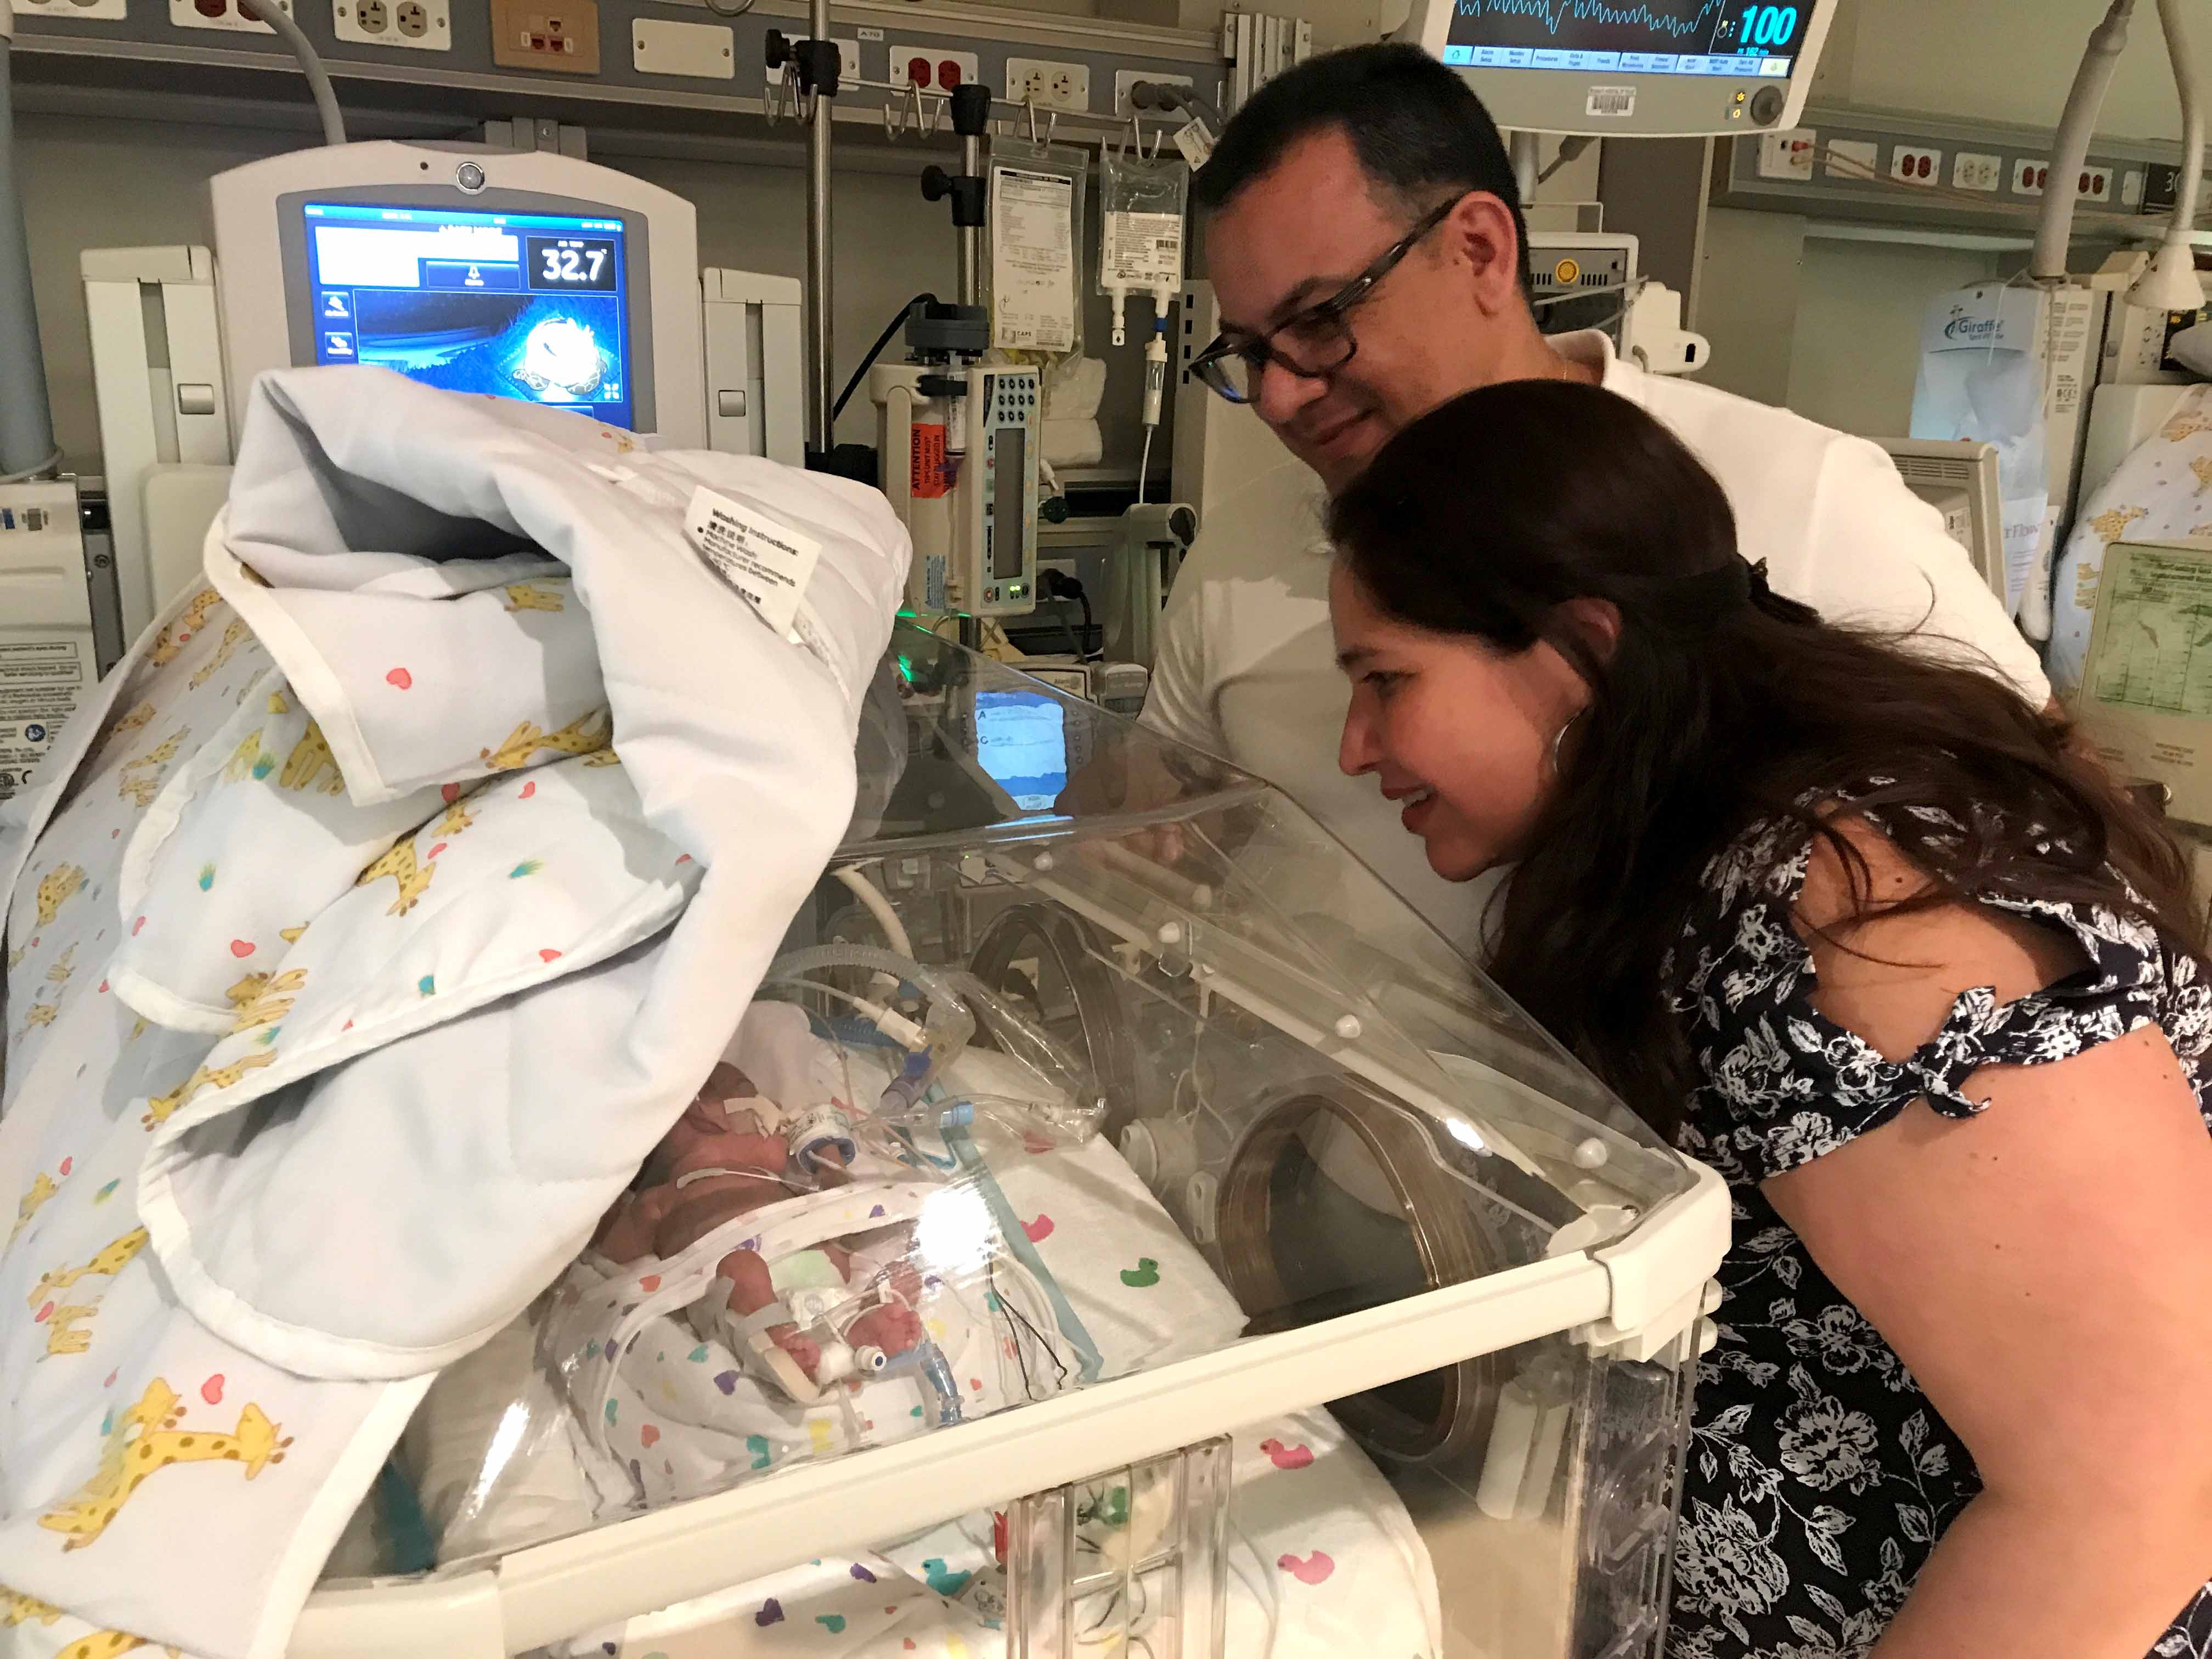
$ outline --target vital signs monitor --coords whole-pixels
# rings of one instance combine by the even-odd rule
[[[228,392],[237,414],[257,374],[277,367],[368,363],[444,389],[515,398],[570,410],[685,447],[705,447],[704,356],[694,210],[680,198],[611,170],[555,154],[387,142],[298,151],[220,175],[212,184]]]
[[[1501,127],[1510,131],[1625,137],[1725,135],[1791,126],[1804,106],[1835,0],[1418,0],[1402,34],[1462,73]]]

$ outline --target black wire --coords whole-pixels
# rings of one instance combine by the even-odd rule
[[[870,348],[833,406],[833,421],[840,416],[874,362],[902,325],[915,304],[937,303],[934,294],[925,293],[915,296],[902,307]]]

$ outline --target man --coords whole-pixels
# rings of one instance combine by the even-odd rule
[[[1322,486],[1302,493],[1267,477],[1212,515],[1175,586],[1164,619],[1144,723],[1275,782],[1465,951],[1478,954],[1480,912],[1492,884],[1443,883],[1370,779],[1344,777],[1335,762],[1349,689],[1333,660],[1325,549],[1318,547],[1322,490],[1340,490],[1401,426],[1461,392],[1511,379],[1581,378],[1632,400],[1669,425],[1717,476],[1733,504],[1745,556],[1766,562],[1772,587],[1826,614],[1965,642],[2039,704],[2050,695],[2036,658],[1929,507],[1911,494],[1880,448],[1765,405],[1619,362],[1602,333],[1544,337],[1528,301],[1525,228],[1512,170],[1498,128],[1458,76],[1415,48],[1386,44],[1328,53],[1275,78],[1240,110],[1194,184],[1224,333],[1194,366],[1216,390],[1250,404]]]

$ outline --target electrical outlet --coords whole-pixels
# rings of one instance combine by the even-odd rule
[[[2002,187],[2003,164],[2001,157],[1981,153],[1960,152],[1954,158],[1952,184],[1954,188],[1986,192],[1996,192]]]
[[[2038,198],[2044,194],[2048,178],[2049,164],[2047,160],[2021,160],[2014,161],[2012,175],[2012,193]]]
[[[450,0],[334,0],[332,15],[335,36],[341,40],[380,46],[441,52],[452,50]]]
[[[1941,179],[1943,153],[1940,151],[1900,145],[1893,151],[1890,174],[1892,180],[1920,187],[1932,187]]]
[[[595,0],[491,0],[490,15],[493,62],[498,66],[538,71],[593,76],[600,73],[601,56],[599,10]],[[407,0],[386,0],[398,10]]]
[[[1090,106],[1090,71],[1087,66],[1063,62],[1010,57],[1006,63],[1004,97],[1014,103],[1031,102],[1038,109],[1088,112]]]
[[[1809,181],[1812,178],[1818,135],[1815,130],[1801,129],[1761,135],[1757,173],[1761,179]]]
[[[122,20],[127,17],[127,0],[14,0],[14,11],[18,15],[76,18],[85,20]]]
[[[902,90],[913,87],[949,94],[961,85],[980,80],[980,67],[977,54],[939,47],[893,44],[888,47],[890,84]]]
[[[177,27],[274,34],[273,28],[246,14],[235,0],[169,0],[169,13],[171,24]],[[295,15],[295,0],[276,0],[286,15]]]
[[[2086,167],[2079,176],[2078,188],[2081,199],[2092,204],[2108,205],[2114,201],[2112,169],[2100,167]]]
[[[1131,97],[1131,90],[1137,82],[1143,82],[1157,85],[1175,85],[1195,91],[1195,82],[1190,76],[1146,71],[1118,70],[1115,75],[1115,115],[1127,117],[1138,112]],[[1164,112],[1155,110],[1150,112],[1157,114]]]

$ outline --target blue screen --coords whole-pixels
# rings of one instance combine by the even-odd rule
[[[1030,692],[979,692],[976,696],[975,720],[979,758],[985,772],[1024,811],[1049,811],[1066,786],[1067,767],[1064,706],[1048,696]]]
[[[443,389],[518,398],[578,410],[626,429],[634,426],[625,239],[620,220],[309,203],[303,208],[318,364],[377,364]]]

